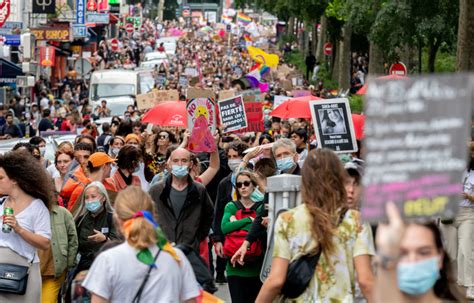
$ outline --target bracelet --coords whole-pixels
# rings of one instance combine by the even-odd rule
[[[391,270],[395,269],[398,263],[399,257],[388,256],[384,255],[378,254],[376,260],[376,264],[380,267],[385,270]]]

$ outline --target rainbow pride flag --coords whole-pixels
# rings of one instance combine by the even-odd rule
[[[225,15],[222,15],[222,21],[224,24],[228,24],[232,23],[233,19],[233,17]]]
[[[252,38],[251,37],[248,33],[245,33],[243,36],[244,40],[247,42],[253,42]]]
[[[242,24],[240,25],[246,26],[252,22],[252,18],[244,14],[239,12],[237,15],[237,23]]]

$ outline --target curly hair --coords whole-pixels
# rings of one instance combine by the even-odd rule
[[[142,154],[140,149],[135,146],[131,145],[124,145],[120,150],[117,157],[117,166],[122,169],[131,169],[135,168],[138,164],[141,159],[142,161]]]
[[[6,174],[10,179],[15,180],[22,191],[31,196],[38,199],[41,199],[47,208],[50,209],[53,201],[53,182],[46,170],[42,167],[41,163],[30,154],[24,151],[17,151],[13,152],[8,152],[1,156],[0,157],[0,167],[4,169]]]
[[[318,149],[310,152],[306,160],[302,169],[302,183],[301,190],[302,200],[311,215],[312,221],[310,226],[313,239],[317,241],[322,248],[322,252],[328,257],[334,251],[334,244],[332,240],[336,230],[337,224],[341,211],[345,211],[347,197],[344,185],[347,178],[347,173],[344,168],[342,163],[334,152],[328,149]]]

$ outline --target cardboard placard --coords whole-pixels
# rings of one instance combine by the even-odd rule
[[[318,143],[318,147],[323,148],[328,148],[333,150],[337,153],[346,153],[355,152],[358,150],[351,112],[348,99],[344,98],[338,98],[334,99],[310,101],[310,105],[313,123]]]
[[[140,110],[144,110],[152,108],[155,106],[154,97],[154,96],[153,92],[149,92],[151,93],[137,95],[136,98],[137,108]]]
[[[293,87],[292,82],[289,80],[283,80],[285,81],[281,81],[281,86],[283,89],[283,90],[287,91],[291,91]]]
[[[218,102],[219,115],[221,124],[226,125],[224,133],[242,129],[247,127],[247,120],[243,100],[241,96],[237,96],[229,99],[223,100]]]
[[[248,127],[237,131],[235,131],[239,133],[250,132],[263,132],[264,130],[263,111],[263,104],[259,102],[244,102],[245,109],[247,120]]]
[[[385,204],[390,200],[397,205],[404,218],[454,218],[461,200],[463,173],[466,169],[467,150],[466,144],[471,128],[471,115],[474,81],[472,76],[460,74],[441,75],[409,78],[401,80],[390,80],[370,79],[366,97],[365,142],[367,163],[364,176],[364,197],[361,211],[364,218],[371,222],[377,222],[385,218]]]
[[[219,100],[223,100],[231,98],[235,96],[236,91],[232,89],[228,90],[223,90],[219,92]]]
[[[178,101],[179,99],[179,92],[176,90],[156,90],[153,92],[155,103],[165,101]]]
[[[195,98],[191,99],[188,99],[186,107],[187,115],[188,129],[191,130],[193,129],[195,121],[201,116],[205,117],[207,121],[207,124],[213,133],[216,129],[216,117],[215,104],[214,99],[208,98]]]
[[[273,109],[275,109],[276,108],[288,100],[292,98],[292,97],[277,95],[274,96]]]
[[[216,99],[215,98],[215,94],[213,90],[206,89],[194,88],[190,87],[192,88],[188,88],[187,91],[186,95],[187,99],[204,98]]]
[[[184,87],[188,86],[189,80],[188,82],[188,78],[184,75],[181,75],[179,78],[179,82],[178,80],[179,85]]]

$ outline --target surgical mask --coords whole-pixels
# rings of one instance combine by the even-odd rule
[[[292,168],[294,167],[295,163],[292,157],[285,157],[287,158],[280,159],[276,161],[277,167],[281,172],[286,172]]]
[[[397,276],[399,289],[403,292],[409,295],[420,295],[425,293],[432,288],[440,276],[438,263],[439,259],[437,256],[423,261],[412,263],[399,263],[397,267]]]
[[[254,202],[260,202],[264,200],[264,194],[257,189],[259,188],[255,188],[251,195],[250,194],[250,199]]]
[[[101,207],[101,203],[100,200],[94,200],[92,201],[86,201],[85,204],[86,209],[92,213],[96,213]]]
[[[228,160],[228,166],[231,170],[232,171],[234,172],[240,165],[242,161],[241,159],[231,159],[233,160]]]
[[[172,167],[172,173],[175,177],[180,178],[186,177],[188,174],[188,170],[189,170],[188,166],[184,166],[174,165]]]
[[[45,147],[41,147],[39,148],[41,157],[44,157],[46,150],[46,148]]]
[[[140,165],[137,165],[134,170],[133,173],[135,174],[140,172]]]
[[[112,148],[111,151],[111,155],[113,156],[117,156],[120,150],[120,148]]]

